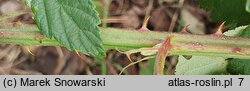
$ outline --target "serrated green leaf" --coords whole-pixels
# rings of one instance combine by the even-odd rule
[[[250,25],[246,25],[248,26],[242,26],[238,27],[233,30],[230,30],[224,33],[224,35],[229,36],[236,36],[241,37],[250,38]]]
[[[200,6],[210,11],[212,20],[219,23],[226,21],[226,23],[234,27],[242,25],[245,25],[250,24],[250,20],[249,22],[250,17],[250,13],[247,12],[245,8],[246,4],[246,0],[199,0],[199,2]]]
[[[50,38],[54,38],[67,48],[67,49],[72,50],[76,50],[82,52],[87,53],[95,57],[100,57],[105,55],[105,54],[102,43],[99,33],[99,29],[98,25],[100,22],[98,15],[91,0],[33,0],[31,4],[33,12],[35,13],[34,19],[37,24],[38,27],[43,34]]]
[[[229,36],[236,36],[241,37],[250,38],[250,25],[245,25],[247,26],[241,26],[236,28],[232,30],[230,30],[224,33],[224,35]]]
[[[92,0],[94,3],[96,7],[96,11],[97,10],[99,14],[102,14],[103,10],[102,12],[102,4],[100,0]]]
[[[241,26],[239,27],[238,27],[232,30],[228,30],[228,31],[223,33],[224,35],[229,36],[241,36],[243,32],[248,26]]]
[[[184,56],[179,56],[178,61],[179,61],[176,67],[176,75],[208,75],[221,74],[225,74],[227,73],[226,68],[228,63],[227,62],[225,59],[226,58],[218,57],[214,57],[198,56],[192,56],[192,58],[188,60],[183,57]]]

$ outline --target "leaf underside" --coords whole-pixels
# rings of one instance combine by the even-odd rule
[[[176,75],[210,75],[225,74],[227,73],[226,68],[227,70],[227,64],[228,64],[225,58],[219,57],[214,57],[198,56],[192,56],[191,60],[190,58],[189,60],[182,56],[179,56],[178,60],[179,62],[176,67]]]
[[[43,34],[50,38],[54,38],[58,41],[69,50],[76,50],[82,52],[87,53],[95,57],[100,57],[105,56],[105,52],[104,51],[102,42],[100,37],[99,32],[100,31],[98,25],[100,22],[100,18],[99,20],[98,14],[95,10],[95,7],[91,1],[92,0],[33,0],[31,4],[32,5],[32,9],[35,14],[34,19],[38,27]]]

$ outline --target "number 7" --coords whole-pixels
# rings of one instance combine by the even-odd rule
[[[240,82],[239,86],[241,86],[244,79],[245,78],[237,78],[241,81]]]

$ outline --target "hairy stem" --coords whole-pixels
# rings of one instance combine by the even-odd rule
[[[169,51],[169,55],[196,55],[211,56],[215,56],[229,58],[235,58],[250,59],[250,39],[246,38],[234,37],[230,37],[214,35],[197,35],[185,34],[181,34],[162,32],[155,32],[151,31],[147,32],[141,32],[134,30],[123,29],[107,28],[99,28],[101,29],[100,33],[105,49],[112,49],[127,50],[141,48],[149,48],[154,46],[164,41],[165,38],[170,35],[172,36],[171,43],[171,48]],[[42,35],[38,30],[36,26],[30,25],[21,25],[14,27],[8,27],[0,28],[0,43],[10,43],[24,45],[28,45],[33,46],[31,45],[52,46],[57,46],[61,45],[57,41],[53,39],[49,39]]]

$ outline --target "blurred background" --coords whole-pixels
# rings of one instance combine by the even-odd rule
[[[189,32],[193,34],[208,34],[213,33],[215,29],[219,24],[213,23],[209,17],[209,13],[199,7],[196,0],[93,0],[100,17],[102,21],[101,27],[109,27],[129,29],[139,29],[142,25],[145,18],[150,17],[147,27],[152,31],[171,32],[178,32],[185,26],[189,25]],[[7,75],[9,74],[14,75],[23,75],[21,74],[30,75],[98,75],[115,75],[119,74],[120,70],[131,62],[127,58],[124,54],[112,49],[107,51],[107,57],[102,59],[98,59],[87,56],[82,54],[79,56],[74,52],[70,52],[66,49],[62,47],[56,46],[51,47],[47,46],[23,46],[11,44],[0,44],[0,75]],[[122,75],[152,75],[153,73],[154,59],[150,59],[130,67]],[[16,11],[23,10],[31,12],[30,8],[24,5],[21,0],[0,0],[0,15],[7,13]],[[25,14],[8,19],[10,23],[17,22],[28,24],[35,24],[32,18],[32,13],[29,14]],[[174,75],[175,69],[177,62],[177,57],[168,57],[169,60],[166,63],[166,74],[170,75]],[[143,58],[143,56],[139,54],[131,54],[131,59],[135,61]],[[0,26],[1,29],[1,23]]]

